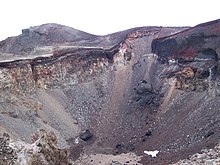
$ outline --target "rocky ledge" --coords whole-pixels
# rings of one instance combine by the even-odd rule
[[[57,145],[57,139],[54,133],[52,132],[48,132],[48,133],[44,130],[40,130],[35,134],[34,134],[32,138],[33,142],[32,144],[25,143],[24,141],[18,140],[12,140],[9,135],[5,133],[1,136],[0,137],[0,149],[1,147],[0,156],[0,164],[3,165],[12,165],[16,164],[21,165],[43,165],[47,164],[62,165],[68,165],[67,150],[63,149],[59,149]]]
[[[219,65],[218,61],[220,52],[219,46],[220,32],[219,26],[220,24],[219,20],[214,21],[198,25],[192,28],[186,30],[174,35],[162,38],[156,39],[152,42],[152,52],[157,54],[160,61],[168,64],[167,69],[160,75],[163,77],[175,77],[176,83],[176,88],[179,89],[195,91],[201,91],[207,89],[209,85],[209,81],[216,78],[216,75],[219,70]]]

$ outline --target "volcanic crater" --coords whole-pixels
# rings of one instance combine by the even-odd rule
[[[26,143],[33,143],[33,136],[35,140],[41,135],[32,136],[39,130],[44,133],[45,140],[49,136],[49,142],[58,146],[60,150],[54,150],[52,157],[60,152],[68,157],[69,164],[134,164],[171,164],[198,152],[205,148],[212,148],[219,142],[220,124],[220,82],[220,67],[219,63],[220,47],[220,19],[210,22],[201,24],[194,27],[158,27],[152,26],[135,28],[103,36],[92,35],[66,26],[51,23],[24,29],[21,35],[8,38],[0,42],[0,132],[5,133],[2,139],[19,139]],[[0,164],[8,164],[3,155],[9,160],[12,155],[1,151]],[[56,161],[50,162],[49,157],[44,157],[49,164],[67,164],[66,160],[62,162]],[[147,151],[159,151],[156,158],[143,153]],[[45,134],[51,130],[53,134]],[[41,150],[44,155],[48,152]],[[66,153],[61,150],[66,149]]]

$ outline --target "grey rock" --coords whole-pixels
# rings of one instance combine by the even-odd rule
[[[111,165],[123,165],[117,161],[112,161]]]
[[[88,130],[84,131],[86,132],[81,133],[79,137],[81,137],[79,138],[83,140],[86,141],[90,140],[93,136],[93,134]]]

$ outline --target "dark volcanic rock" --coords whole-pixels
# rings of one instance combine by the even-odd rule
[[[124,144],[120,144],[120,143],[116,145],[114,151],[115,154],[119,154],[125,151],[125,145]]]
[[[142,138],[143,143],[144,142],[152,135],[152,131],[149,130],[149,132],[148,130]]]
[[[81,137],[79,138],[83,140],[86,141],[90,140],[93,136],[93,134],[88,130],[84,131],[86,132],[81,133],[79,137]]]
[[[0,164],[3,165],[14,164],[14,162],[15,162],[17,158],[16,153],[13,149],[13,148],[9,146],[10,140],[10,136],[8,134],[4,133],[1,137],[0,135]]]
[[[166,58],[183,59],[187,60],[191,58],[191,59],[198,58],[199,53],[202,53],[206,58],[216,60],[216,51],[219,51],[218,47],[219,43],[220,31],[219,27],[220,23],[220,20],[215,20],[217,21],[214,21],[198,25],[192,28],[190,28],[177,34],[170,36],[162,38],[155,39],[152,43],[152,52],[157,54],[160,58]]]
[[[219,48],[220,32],[220,21],[218,20],[211,22],[202,24],[181,32],[175,35],[170,36],[162,38],[155,39],[152,43],[152,52],[157,54],[160,60],[168,62],[168,69],[162,75],[168,78],[172,77],[176,77],[177,83],[176,87],[183,90],[190,91],[192,90],[198,91],[202,91],[206,89],[208,85],[206,81],[207,77],[206,75],[209,75],[210,79],[214,78],[217,72],[218,59],[220,52]],[[185,77],[186,73],[186,69],[194,75],[190,77]],[[197,86],[203,86],[202,87],[203,89],[200,87],[197,90]],[[171,66],[174,69],[170,70]]]
[[[123,165],[117,161],[112,161],[111,165]]]
[[[134,151],[135,149],[135,148],[134,144],[130,143],[126,146],[126,149],[129,151]]]
[[[136,89],[137,94],[140,94],[151,93],[153,90],[152,84],[148,82],[145,80],[144,80],[139,84],[138,85]]]
[[[162,100],[163,95],[161,95],[160,90],[156,89],[154,89],[152,83],[145,80],[142,80],[134,89],[135,93],[134,94],[131,98],[130,103],[134,103],[135,102],[139,104],[144,107],[152,107],[156,108],[159,107],[162,102],[161,100]]]

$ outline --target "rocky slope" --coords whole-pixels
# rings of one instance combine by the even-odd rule
[[[192,28],[186,27],[141,27],[103,36],[95,36],[67,27],[55,24],[47,24],[23,30],[21,35],[9,38],[0,42],[0,125],[0,131],[5,132],[13,138],[20,138],[26,142],[31,143],[31,135],[40,129],[54,132],[57,137],[57,143],[59,147],[68,149],[68,156],[73,164],[85,162],[92,164],[98,164],[93,155],[97,159],[107,156],[110,162],[115,162],[116,158],[110,155],[120,155],[132,153],[137,163],[144,164],[168,164],[179,160],[199,151],[205,147],[211,147],[218,142],[220,122],[219,101],[219,42],[220,20],[202,24]],[[144,150],[158,150],[160,154],[153,158],[144,154]],[[127,160],[127,164],[134,162]],[[88,157],[92,157],[91,161]]]
[[[206,164],[219,165],[220,163],[220,146],[219,144],[217,145],[212,149],[204,149],[200,151],[202,152],[198,153],[197,153],[191,156],[187,159],[181,160],[178,162],[172,165],[187,165],[191,164],[195,165]]]

